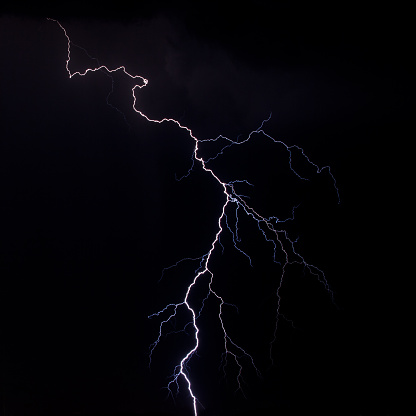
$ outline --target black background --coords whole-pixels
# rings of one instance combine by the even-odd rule
[[[288,274],[282,288],[282,314],[270,364],[268,345],[273,333],[279,268],[272,264],[270,246],[263,244],[254,226],[241,218],[242,247],[252,256],[254,268],[250,268],[245,257],[229,248],[212,259],[218,291],[241,311],[227,310],[232,336],[252,354],[264,376],[260,379],[246,366],[244,394],[236,393],[235,369],[230,368],[226,379],[219,369],[221,349],[214,302],[209,302],[201,319],[201,347],[190,372],[205,415],[242,415],[261,414],[396,415],[406,398],[405,322],[404,293],[409,292],[407,263],[410,222],[406,218],[410,140],[407,122],[410,115],[409,10],[360,3],[304,6],[293,2],[246,2],[242,5],[215,2],[187,4],[124,2],[96,7],[70,2],[51,9],[38,5],[29,8],[5,7],[0,19],[1,75],[0,189],[1,205],[1,362],[3,415],[126,414],[192,414],[185,388],[173,402],[162,388],[190,338],[183,334],[167,337],[156,351],[149,371],[147,353],[158,332],[158,321],[146,317],[170,302],[181,300],[195,262],[167,272],[159,283],[162,269],[185,257],[197,257],[207,251],[214,235],[223,197],[218,186],[198,169],[179,183],[174,177],[184,175],[191,165],[192,141],[173,125],[151,125],[132,111],[131,81],[115,73],[114,92],[108,99],[119,111],[106,104],[112,81],[103,72],[70,79],[65,69],[66,39],[58,26],[45,17],[60,19],[73,41],[110,68],[125,64],[128,71],[149,78],[149,86],[137,93],[138,107],[153,118],[173,117],[190,127],[198,138],[246,135],[273,113],[265,128],[274,139],[301,146],[312,161],[321,166],[330,165],[340,190],[340,204],[328,173],[314,174],[299,157],[294,159],[297,168],[312,179],[306,183],[289,174],[285,148],[260,137],[243,146],[231,149],[211,165],[224,180],[247,179],[256,186],[240,188],[265,215],[290,216],[291,206],[300,203],[294,223],[288,223],[288,231],[299,238],[297,248],[309,262],[324,270],[334,294],[334,304],[318,281],[295,266]],[[74,71],[95,63],[73,47],[70,67]]]

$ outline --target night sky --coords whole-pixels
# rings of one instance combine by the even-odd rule
[[[136,93],[137,107],[152,118],[172,117],[189,127],[199,139],[245,137],[273,113],[264,130],[274,138],[301,147],[315,164],[330,167],[339,187],[340,203],[327,169],[318,175],[297,152],[292,165],[310,181],[301,181],[289,171],[286,148],[258,134],[247,144],[228,149],[210,165],[224,180],[246,179],[255,186],[241,184],[239,189],[263,215],[287,218],[296,205],[295,218],[286,228],[307,261],[323,270],[334,294],[334,301],[317,279],[295,265],[287,274],[281,292],[281,313],[270,361],[269,350],[276,314],[276,292],[281,268],[272,262],[272,250],[246,216],[240,215],[241,247],[252,257],[252,269],[245,256],[232,248],[230,233],[223,235],[224,254],[218,249],[212,263],[216,291],[239,308],[227,308],[226,322],[233,338],[251,354],[263,376],[259,379],[248,364],[244,372],[244,395],[236,391],[236,368],[229,365],[226,378],[220,368],[222,347],[215,300],[209,298],[200,319],[201,346],[189,369],[195,392],[204,407],[200,415],[396,415],[407,394],[404,352],[406,315],[401,298],[409,283],[405,246],[409,238],[404,207],[411,187],[405,181],[410,140],[406,125],[410,117],[409,11],[351,2],[328,7],[291,2],[248,1],[230,7],[226,2],[193,3],[143,2],[117,2],[95,8],[71,1],[51,9],[38,5],[28,9],[3,6],[0,17],[0,195],[1,411],[3,416],[101,415],[192,415],[191,403],[184,385],[173,401],[164,387],[185,349],[192,345],[192,331],[164,336],[149,369],[148,348],[158,335],[159,320],[147,317],[172,302],[180,302],[198,264],[190,261],[162,275],[162,270],[184,257],[196,258],[210,250],[223,200],[221,187],[199,168],[180,181],[192,165],[193,141],[173,124],[151,124],[132,111],[131,80],[119,73],[110,78],[104,71],[70,79],[65,68],[67,42],[61,29],[46,16],[60,20],[73,42],[89,52],[89,56],[73,47],[70,66],[74,72],[97,64],[90,56],[109,67],[125,66],[129,72],[148,78],[148,86]],[[205,144],[200,153],[209,159],[219,148]],[[172,331],[182,329],[184,317],[180,314]],[[202,285],[195,293],[195,299],[204,297]]]

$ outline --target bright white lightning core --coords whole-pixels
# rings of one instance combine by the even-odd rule
[[[192,328],[194,342],[192,348],[184,352],[182,357],[174,369],[167,387],[171,394],[173,387],[178,393],[180,378],[185,383],[190,396],[194,415],[198,416],[198,409],[202,406],[199,402],[192,386],[190,363],[200,344],[198,320],[208,297],[215,297],[218,302],[218,321],[222,331],[224,344],[223,361],[224,366],[230,360],[237,366],[237,387],[241,390],[243,366],[242,361],[248,361],[260,376],[252,356],[229,335],[223,319],[223,306],[227,304],[223,297],[213,289],[214,275],[211,269],[212,256],[221,244],[220,238],[223,233],[230,233],[235,248],[252,263],[250,256],[239,247],[238,224],[238,214],[244,213],[256,223],[259,231],[274,250],[274,262],[278,252],[283,255],[282,272],[278,277],[276,294],[277,300],[276,328],[280,312],[280,290],[288,267],[293,264],[300,264],[312,275],[318,279],[332,298],[333,294],[322,270],[307,262],[295,249],[295,243],[279,225],[294,218],[295,206],[292,211],[292,217],[282,220],[275,217],[266,217],[252,207],[245,196],[237,193],[234,184],[243,182],[252,185],[245,180],[224,181],[207,165],[209,161],[221,155],[226,148],[240,145],[247,142],[255,135],[265,135],[272,143],[282,145],[288,153],[289,168],[300,180],[308,180],[296,172],[292,165],[292,150],[300,152],[308,164],[320,174],[324,169],[330,175],[339,200],[338,188],[329,166],[320,167],[311,161],[301,148],[295,145],[289,146],[283,142],[272,137],[263,130],[264,125],[270,118],[265,119],[258,128],[250,133],[245,139],[236,141],[223,136],[212,139],[198,139],[189,127],[183,125],[177,120],[170,118],[152,119],[136,107],[136,91],[148,85],[148,80],[142,76],[130,74],[124,66],[109,68],[104,65],[98,65],[81,72],[70,70],[71,46],[76,46],[70,39],[64,27],[57,20],[47,19],[56,23],[62,30],[67,40],[67,49],[66,70],[70,78],[76,75],[85,76],[90,72],[104,71],[109,76],[118,70],[138,83],[131,89],[133,110],[149,122],[158,123],[173,123],[187,132],[194,145],[191,171],[195,164],[199,164],[202,168],[223,191],[223,204],[217,223],[215,238],[207,244],[208,250],[197,258],[186,258],[178,261],[173,267],[184,261],[199,261],[199,265],[189,285],[184,288],[182,301],[175,303],[170,303],[161,310],[150,315],[149,318],[160,318],[158,338],[150,345],[149,364],[151,363],[153,353],[160,343],[163,336],[170,333],[164,328],[177,316],[178,310],[184,310],[190,318],[183,329]],[[215,156],[205,159],[199,154],[199,143],[220,139],[228,143],[220,149]],[[191,305],[190,299],[196,284],[203,278],[209,282],[206,289],[206,296],[199,309]],[[226,213],[231,205],[234,206],[235,223],[231,226]],[[276,336],[276,330],[270,340],[272,345]]]

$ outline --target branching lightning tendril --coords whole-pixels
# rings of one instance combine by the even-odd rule
[[[102,71],[112,79],[112,86],[107,98],[107,103],[124,116],[122,112],[109,103],[109,97],[113,91],[113,80],[111,74],[115,72],[122,72],[136,83],[131,90],[132,98],[132,109],[147,121],[154,123],[174,123],[179,128],[185,130],[194,144],[191,167],[185,176],[189,176],[196,163],[218,184],[223,194],[223,204],[217,223],[217,230],[208,250],[197,258],[186,258],[163,270],[162,275],[169,269],[185,261],[198,261],[199,263],[191,282],[184,291],[184,296],[180,302],[167,304],[163,309],[150,315],[149,318],[160,318],[160,324],[157,339],[150,345],[149,358],[149,366],[153,355],[163,336],[170,334],[165,328],[177,315],[178,310],[182,309],[189,314],[189,320],[181,331],[186,331],[188,327],[192,328],[193,336],[193,347],[186,352],[175,367],[167,386],[170,394],[174,388],[178,393],[180,378],[184,382],[191,398],[194,416],[197,416],[200,404],[194,392],[189,368],[191,359],[196,353],[200,344],[198,320],[207,300],[210,296],[216,298],[218,305],[218,320],[223,336],[223,353],[222,364],[224,369],[230,359],[237,367],[237,390],[242,390],[243,361],[248,361],[258,375],[260,375],[253,357],[228,334],[224,319],[224,306],[237,307],[227,303],[213,287],[214,275],[211,269],[212,256],[219,246],[223,249],[220,239],[225,232],[230,233],[235,249],[248,259],[248,263],[252,266],[251,256],[239,246],[240,239],[238,222],[240,214],[244,213],[256,223],[259,231],[267,242],[273,247],[273,260],[277,263],[276,256],[278,252],[284,257],[276,291],[277,305],[275,330],[270,343],[270,348],[275,340],[278,319],[282,316],[280,312],[280,290],[288,267],[293,264],[301,264],[311,275],[315,276],[333,299],[333,294],[322,270],[307,262],[296,250],[295,245],[296,241],[290,239],[288,233],[278,225],[294,219],[296,205],[292,210],[292,216],[283,220],[273,216],[267,217],[254,209],[247,201],[248,197],[236,192],[235,185],[242,182],[250,186],[254,186],[246,180],[223,181],[208,165],[209,162],[222,155],[225,150],[233,146],[238,146],[249,141],[255,135],[263,135],[275,144],[282,145],[287,152],[290,171],[301,180],[309,180],[299,174],[292,166],[292,151],[299,152],[310,166],[320,173],[325,170],[331,178],[339,201],[339,194],[335,179],[329,166],[321,167],[311,161],[301,148],[295,145],[289,146],[265,132],[264,126],[271,116],[266,119],[243,140],[233,140],[221,135],[213,139],[198,139],[190,128],[171,118],[152,119],[136,107],[136,91],[148,85],[148,80],[142,76],[129,73],[123,65],[112,69],[100,64],[97,59],[91,57],[86,50],[72,43],[66,30],[58,20],[47,18],[59,25],[67,40],[67,49],[66,70],[70,78],[77,75],[82,77],[91,72]],[[81,48],[97,65],[82,72],[70,70],[71,45]],[[206,294],[199,309],[191,305],[190,300],[194,287],[201,278],[208,278]],[[199,155],[199,143],[221,140],[227,142],[214,156],[205,159]],[[227,213],[234,205],[234,225],[228,220]]]

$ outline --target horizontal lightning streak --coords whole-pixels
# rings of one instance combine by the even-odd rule
[[[239,210],[257,223],[258,228],[267,242],[271,243],[273,247],[273,260],[276,261],[276,255],[278,248],[283,255],[284,261],[276,292],[277,304],[276,326],[271,345],[276,337],[277,324],[280,313],[280,292],[287,268],[290,264],[301,264],[322,283],[325,289],[334,297],[323,272],[315,266],[308,264],[305,260],[295,249],[294,245],[296,241],[291,240],[286,231],[278,229],[278,225],[294,219],[295,206],[292,210],[292,217],[282,220],[272,217],[264,217],[245,201],[249,198],[235,192],[234,186],[237,182],[252,186],[247,180],[236,180],[228,182],[222,181],[213,170],[207,166],[208,162],[222,155],[227,148],[248,142],[256,134],[262,134],[273,142],[282,145],[289,154],[289,168],[300,180],[308,180],[297,173],[292,166],[292,150],[299,151],[308,163],[315,168],[317,173],[327,170],[333,181],[339,203],[339,193],[336,183],[329,166],[320,167],[311,161],[301,148],[295,145],[289,146],[283,142],[272,137],[262,129],[271,116],[262,121],[259,127],[248,134],[244,140],[233,140],[221,135],[214,139],[198,139],[193,133],[191,129],[172,118],[152,119],[136,107],[136,91],[148,85],[148,80],[142,76],[129,73],[124,66],[111,69],[104,65],[99,65],[97,60],[97,67],[89,68],[82,72],[78,71],[72,72],[70,68],[72,42],[65,29],[58,20],[47,18],[60,26],[67,40],[67,57],[65,67],[70,79],[76,76],[84,76],[91,72],[103,71],[109,74],[120,71],[131,79],[140,81],[131,88],[132,100],[132,109],[147,121],[154,123],[173,123],[179,128],[185,131],[194,142],[194,148],[192,158],[192,166],[185,176],[189,175],[195,163],[199,163],[201,167],[221,187],[224,197],[222,208],[217,223],[217,231],[208,251],[199,257],[195,258],[186,258],[178,261],[172,266],[163,269],[162,276],[168,270],[186,260],[199,260],[199,265],[191,282],[187,287],[182,301],[168,304],[161,310],[150,315],[149,318],[159,317],[167,314],[167,318],[161,320],[157,339],[150,345],[149,360],[150,366],[154,351],[164,335],[169,335],[164,330],[165,325],[175,317],[179,308],[183,308],[189,313],[190,318],[183,330],[190,326],[193,328],[194,343],[192,348],[185,354],[174,370],[171,381],[166,385],[170,393],[172,384],[179,390],[179,378],[183,379],[191,396],[194,415],[197,416],[198,399],[193,391],[188,369],[189,362],[198,349],[200,341],[199,337],[200,329],[196,323],[210,294],[218,300],[218,317],[224,340],[223,369],[227,364],[227,357],[231,356],[238,369],[237,380],[238,391],[242,389],[241,385],[243,366],[241,362],[242,358],[247,359],[259,376],[260,372],[255,365],[253,357],[234,341],[228,334],[223,318],[223,306],[228,304],[224,300],[212,287],[214,276],[210,268],[210,261],[218,245],[222,246],[220,239],[225,227],[231,234],[234,247],[248,259],[250,266],[252,262],[250,256],[236,245],[241,241],[238,231]],[[206,296],[203,300],[199,311],[190,305],[191,292],[202,276],[210,276]],[[199,143],[220,140],[224,140],[228,143],[220,149],[215,156],[205,159],[198,155]],[[230,204],[235,204],[235,222],[232,227],[227,218],[227,209]],[[271,235],[267,236],[266,231]]]

